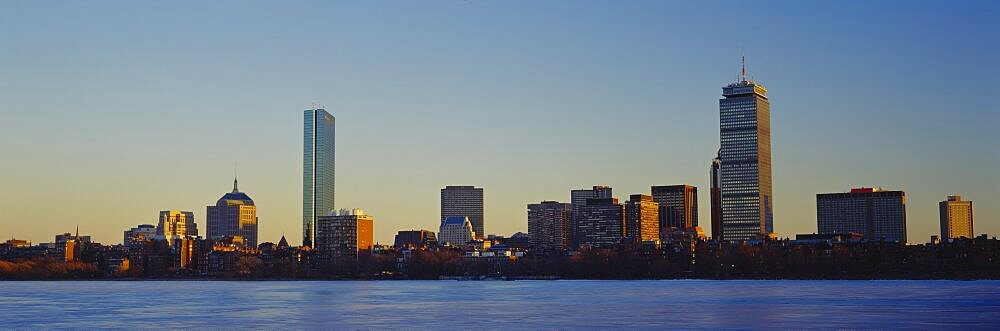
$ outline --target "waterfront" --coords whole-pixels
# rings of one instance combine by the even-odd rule
[[[1000,322],[1000,281],[740,281],[670,280],[662,281],[128,281],[0,282],[0,319],[5,327],[46,328],[159,328],[228,327],[330,329],[457,329],[700,328],[708,329],[757,328],[975,328],[988,329]]]

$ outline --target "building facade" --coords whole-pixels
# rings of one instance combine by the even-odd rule
[[[441,217],[441,222],[444,223],[447,218],[455,216],[461,216],[468,217],[471,224],[478,239],[485,235],[483,214],[484,206],[483,188],[479,188],[472,186],[447,186],[440,191]]]
[[[652,199],[659,204],[660,212],[660,227],[665,229],[669,228],[682,229],[690,229],[698,226],[698,213],[697,190],[696,186],[686,185],[673,185],[669,186],[651,186]]]
[[[335,117],[323,109],[309,109],[304,111],[303,179],[303,246],[313,246],[315,235],[315,224],[318,217],[326,215],[334,210],[335,178]]]
[[[773,197],[772,192],[770,111],[766,88],[761,84],[747,80],[744,67],[742,79],[723,88],[723,98],[719,100],[720,114],[720,133],[721,147],[719,155],[720,163],[722,226],[721,239],[729,241],[759,239],[773,233]]]
[[[643,242],[660,240],[660,217],[661,206],[655,201],[653,196],[642,194],[633,194],[625,204],[626,222],[625,236],[635,241]]]
[[[578,246],[578,242],[576,239],[577,227],[579,212],[582,208],[586,206],[589,199],[608,199],[613,198],[612,188],[608,186],[593,186],[589,189],[581,189],[571,190],[570,202],[572,207],[571,216],[571,225],[573,236],[573,247]]]
[[[449,216],[440,226],[438,237],[439,244],[463,245],[475,239],[477,235],[473,229],[472,224],[467,216]]]
[[[941,239],[974,238],[973,217],[973,210],[972,201],[964,200],[958,195],[948,196],[946,200],[939,203]]]
[[[564,250],[572,247],[572,230],[571,223],[572,209],[570,203],[562,203],[554,201],[543,201],[538,204],[527,204],[528,232],[531,246],[537,249],[546,250]]]
[[[342,267],[350,269],[356,267],[360,254],[366,254],[371,252],[373,244],[373,217],[364,213],[360,208],[334,214],[317,217],[315,244],[318,264],[322,267]]]
[[[424,248],[436,245],[437,243],[437,237],[435,232],[421,229],[419,230],[398,231],[394,238],[394,247],[401,249],[409,247],[416,248]]]
[[[155,226],[151,224],[142,224],[128,230],[124,231],[123,245],[129,249],[133,249],[141,247],[142,243],[153,239],[156,235],[157,231]]]
[[[625,214],[624,207],[620,204],[616,198],[604,198],[602,199],[588,199],[585,206],[579,209],[577,217],[577,229],[576,238],[579,246],[600,247],[608,247],[616,245],[620,243],[625,234]]]
[[[253,200],[247,194],[238,191],[238,182],[234,179],[233,191],[225,194],[218,200],[215,206],[207,206],[206,238],[213,240],[236,236],[242,237],[246,247],[256,247],[258,242],[258,220]]]
[[[198,236],[198,231],[193,212],[172,210],[167,211],[160,211],[159,218],[159,222],[156,229],[156,238],[165,240],[172,245],[176,238],[193,238]]]
[[[817,226],[819,234],[834,234],[857,233],[862,234],[866,240],[884,240],[907,243],[906,230],[905,194],[901,191],[889,191],[871,188],[854,188],[848,193],[835,193],[817,194]]]

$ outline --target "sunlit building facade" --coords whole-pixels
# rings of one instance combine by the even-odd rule
[[[155,226],[151,224],[142,224],[123,232],[124,236],[123,245],[128,248],[132,249],[141,247],[142,243],[153,239],[156,235],[157,231]]]
[[[193,212],[172,210],[161,211],[159,217],[159,222],[157,226],[157,231],[156,238],[165,240],[172,245],[177,238],[194,238],[198,236],[198,231]]]
[[[441,222],[444,223],[448,217],[459,216],[468,217],[477,238],[481,238],[485,235],[484,228],[484,201],[483,188],[479,188],[472,186],[447,186],[440,191]]]
[[[884,240],[903,243],[907,243],[906,229],[905,193],[901,191],[890,191],[873,188],[854,188],[848,193],[833,193],[817,194],[817,229],[819,234],[838,234],[857,233],[862,234],[866,240]]]
[[[655,201],[653,196],[642,194],[632,194],[625,205],[626,221],[625,236],[633,240],[641,242],[660,240],[660,205]]]
[[[467,216],[450,216],[444,220],[440,226],[438,237],[439,244],[448,244],[456,246],[461,246],[475,239],[477,235],[473,229],[472,224]]]
[[[722,216],[721,223],[721,239],[726,241],[761,239],[774,232],[773,227],[773,205],[771,169],[771,138],[769,101],[766,95],[768,90],[762,85],[746,79],[745,72],[741,80],[723,88],[723,99],[719,99],[720,115],[720,133],[721,147],[719,155],[720,161],[721,201]]]
[[[326,215],[334,210],[335,178],[335,117],[323,109],[309,109],[304,111],[303,179],[303,246],[313,246],[315,235],[315,225],[318,217]]]
[[[319,263],[324,266],[356,266],[360,254],[366,254],[371,252],[373,244],[373,217],[364,213],[362,209],[355,209],[348,211],[343,211],[334,215],[321,216],[317,218],[315,247]]]
[[[974,238],[973,219],[973,210],[972,201],[964,200],[957,194],[952,196],[948,196],[946,200],[939,203],[941,239]]]
[[[206,238],[214,240],[230,237],[241,236],[246,247],[257,247],[258,222],[254,201],[245,193],[238,191],[238,182],[234,179],[233,191],[225,194],[218,200],[215,206],[207,206],[206,228]]]

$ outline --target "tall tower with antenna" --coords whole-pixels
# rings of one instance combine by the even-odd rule
[[[737,240],[750,240],[766,238],[773,233],[773,207],[771,157],[770,107],[766,88],[761,84],[747,78],[745,57],[741,54],[740,80],[723,87],[723,98],[719,100],[720,118],[720,134],[721,148],[717,157],[717,161],[713,161],[713,170],[717,166],[721,205],[721,216],[720,229],[713,228],[712,232],[720,237],[715,239],[730,241]]]

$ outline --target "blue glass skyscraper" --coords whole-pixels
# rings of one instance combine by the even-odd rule
[[[304,111],[303,179],[303,245],[313,247],[316,233],[316,219],[334,210],[335,177],[335,117],[325,110],[312,108]]]

